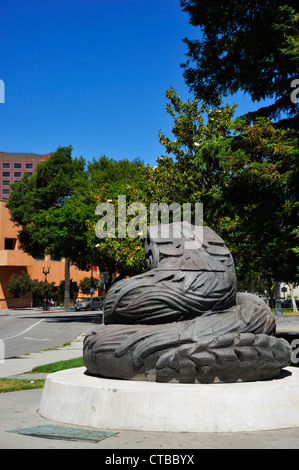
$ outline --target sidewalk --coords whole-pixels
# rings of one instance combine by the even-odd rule
[[[83,345],[84,335],[80,335],[69,345],[49,350],[45,350],[37,353],[33,353],[26,355],[19,356],[14,358],[5,359],[4,362],[0,363],[0,377],[13,377],[31,371],[34,367],[55,362],[76,358],[83,355]]]
[[[153,449],[152,454],[168,454],[167,449],[173,449],[175,454],[183,455],[196,453],[196,449],[299,449],[299,428],[268,431],[232,433],[185,433],[163,432],[122,431],[114,430],[116,434],[96,442],[61,440],[22,435],[11,431],[30,427],[52,425],[61,427],[65,426],[83,430],[87,428],[60,423],[51,422],[38,415],[38,409],[42,393],[41,389],[0,394],[0,408],[1,412],[0,427],[0,449],[102,449],[97,458],[100,463],[106,462],[101,460],[114,452],[116,456],[129,455],[143,455],[141,449]]]
[[[39,415],[38,410],[42,393],[41,389],[4,393],[0,394],[0,449],[102,449],[101,455],[111,455],[110,449],[132,449],[132,455],[138,455],[138,450],[145,449],[159,449],[159,453],[163,454],[163,449],[173,449],[183,455],[183,449],[299,449],[299,428],[253,432],[231,433],[192,433],[121,431],[115,430],[115,434],[96,442],[82,441],[84,440],[73,441],[66,439],[49,439],[18,434],[16,430],[30,427],[50,425],[86,430],[90,428],[76,426],[48,421]],[[30,371],[35,366],[78,357],[82,355],[82,351],[84,335],[80,335],[68,346],[5,360],[0,366],[0,377],[10,377]],[[277,318],[278,332],[282,327],[283,331],[299,332],[299,316],[292,316],[292,318]]]

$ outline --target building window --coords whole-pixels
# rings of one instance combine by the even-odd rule
[[[4,247],[5,250],[15,250],[16,246],[17,239],[5,238]]]
[[[10,193],[10,189],[8,188],[3,188],[2,190],[2,194],[5,195],[9,195]]]
[[[33,172],[28,171],[24,172],[29,176],[32,176],[33,174]]]
[[[19,171],[15,171],[14,174],[14,178],[21,178],[22,176],[22,172]]]
[[[25,163],[25,169],[33,169],[33,163]]]
[[[22,180],[14,180],[14,183],[18,183]]]
[[[9,162],[2,162],[2,168],[5,169],[10,169],[11,167]]]
[[[2,177],[6,177],[10,178],[11,174],[10,175],[10,171],[2,171]]]
[[[3,180],[2,183],[3,186],[9,186],[10,184],[10,180]]]
[[[21,169],[22,167],[22,163],[14,163],[14,169]]]

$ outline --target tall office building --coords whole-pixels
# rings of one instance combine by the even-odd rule
[[[10,184],[16,182],[20,181],[23,176],[25,172],[32,174],[34,171],[37,164],[49,158],[51,154],[45,154],[41,155],[29,153],[20,153],[4,152],[0,152],[0,166],[1,170],[0,179],[0,199],[7,199],[10,194]]]

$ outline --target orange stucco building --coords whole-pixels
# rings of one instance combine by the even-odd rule
[[[33,301],[31,292],[22,299],[22,304],[20,298],[14,298],[13,294],[7,290],[8,283],[11,276],[14,273],[18,275],[23,271],[27,271],[31,278],[41,281],[45,281],[45,275],[43,272],[43,266],[50,267],[49,274],[47,274],[47,282],[54,282],[58,286],[60,282],[64,280],[65,272],[65,263],[64,259],[57,261],[52,260],[50,255],[45,255],[44,259],[35,259],[25,253],[19,249],[17,236],[18,232],[18,228],[10,219],[9,211],[5,206],[6,201],[1,200],[0,203],[0,309],[23,307],[31,307]],[[70,278],[78,283],[85,277],[90,277],[91,273],[79,270],[74,266],[70,266]],[[92,275],[98,279],[100,275],[99,271],[94,271]]]

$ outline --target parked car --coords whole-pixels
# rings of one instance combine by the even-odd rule
[[[74,307],[75,311],[80,310],[94,310],[101,309],[103,306],[103,297],[89,297],[84,299],[83,299],[79,302],[76,303]]]

